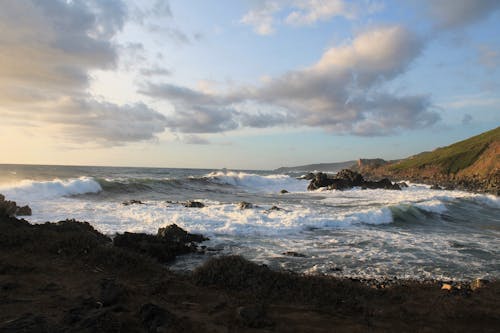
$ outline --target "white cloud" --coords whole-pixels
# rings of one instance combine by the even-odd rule
[[[164,116],[142,104],[128,105],[119,105],[98,101],[87,93],[90,83],[90,72],[96,70],[107,70],[116,68],[118,46],[113,42],[113,38],[122,28],[127,17],[126,7],[121,1],[115,0],[104,1],[90,0],[85,2],[56,0],[46,1],[15,0],[3,2],[0,14],[0,84],[0,116],[4,121],[24,119],[25,123],[39,126],[40,129],[49,128],[48,135],[62,135],[78,142],[91,141],[108,145],[116,145],[127,142],[151,139],[165,128],[165,120]],[[58,133],[52,133],[52,128],[57,128]]]
[[[325,52],[318,62],[307,68],[288,72],[275,78],[270,78],[259,86],[236,88],[227,94],[211,94],[169,84],[151,84],[142,91],[147,95],[168,100],[176,107],[176,114],[169,118],[169,127],[176,131],[191,133],[207,133],[228,131],[241,127],[255,127],[259,128],[293,124],[324,128],[337,133],[349,133],[359,135],[382,135],[396,132],[401,129],[416,128],[428,126],[436,122],[440,117],[430,109],[429,96],[401,96],[388,93],[381,88],[384,84],[406,71],[414,59],[419,56],[424,44],[420,38],[401,26],[388,26],[373,29],[359,35],[349,44],[331,48]],[[249,108],[240,107],[246,103],[251,103],[256,110],[262,106],[266,111],[258,111],[249,112]]]
[[[255,32],[261,35],[270,35],[274,33],[277,25],[284,24],[296,26],[310,25],[320,21],[326,21],[337,16],[349,19],[354,19],[365,14],[369,14],[380,11],[383,6],[380,1],[372,0],[353,0],[349,1],[345,0],[264,0],[258,2],[256,6],[245,14],[240,21],[241,23],[252,26]]]

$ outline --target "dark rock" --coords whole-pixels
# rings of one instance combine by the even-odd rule
[[[410,186],[405,182],[399,182],[401,183],[397,183],[400,187],[401,188],[407,188]]]
[[[30,216],[32,215],[32,211],[30,207],[27,204],[26,206],[18,207],[17,211],[16,212],[16,216]]]
[[[247,209],[254,208],[254,205],[251,203],[245,202],[243,201],[238,203],[238,208],[242,210]]]
[[[272,321],[267,318],[266,313],[263,306],[259,305],[250,305],[248,306],[244,306],[237,308],[236,316],[239,321],[245,326],[253,328],[261,328],[273,325]]]
[[[307,190],[314,190],[325,187],[330,190],[343,190],[350,189],[353,187],[360,187],[363,189],[380,189],[401,190],[399,185],[391,182],[390,180],[386,178],[379,181],[366,181],[361,174],[348,169],[344,169],[332,177],[328,177],[328,175],[320,172],[315,177],[310,183]]]
[[[197,201],[187,201],[184,205],[185,207],[192,208],[202,208],[206,206],[202,203]]]
[[[342,170],[336,174],[335,178],[345,180],[349,183],[351,187],[360,186],[363,184],[364,180],[362,175],[356,172],[349,169],[344,169]]]
[[[155,333],[158,332],[168,332],[171,327],[176,323],[178,319],[170,312],[152,303],[148,303],[143,305],[140,310],[139,313],[143,327],[145,328],[147,332]]]
[[[197,234],[191,234],[174,224],[159,229],[157,235],[152,235],[141,233],[130,233],[126,232],[122,234],[117,234],[113,240],[114,246],[128,249],[154,258],[163,262],[174,260],[177,255],[197,252],[197,247],[192,243],[198,243],[208,239],[201,235]]]
[[[124,286],[118,283],[113,279],[105,279],[101,281],[100,299],[103,306],[107,306],[114,305],[123,301],[124,301],[127,295],[127,291]]]
[[[308,173],[305,175],[301,175],[303,176],[298,177],[298,179],[311,180],[313,180],[315,178],[315,174],[313,173]]]
[[[305,255],[304,254],[292,251],[288,251],[281,254],[284,254],[282,255],[293,257],[301,257],[305,258],[307,256]]]
[[[277,206],[273,206],[267,211],[283,211],[285,210]]]
[[[442,188],[437,184],[433,184],[430,189],[433,190],[442,190]]]
[[[283,188],[280,192],[280,194],[286,194],[290,192],[284,189]]]
[[[116,235],[113,241],[114,246],[131,250],[154,258],[160,261],[165,262],[171,261],[175,259],[176,255],[193,252],[190,248],[184,244],[169,241],[158,236],[140,233],[134,233],[125,232],[125,233]]]
[[[98,309],[92,310],[86,313],[80,322],[76,326],[74,330],[76,332],[114,332],[119,333],[124,331],[124,328],[120,319],[114,312],[112,308],[104,308],[102,309]]]
[[[157,236],[174,242],[185,243],[192,242],[199,243],[209,239],[200,234],[192,234],[179,227],[175,224],[172,224],[163,228],[159,228],[158,231]]]
[[[137,204],[143,205],[144,203],[142,201],[133,199],[131,200],[129,200],[122,203],[122,204],[126,206],[130,205]]]
[[[0,331],[4,333],[16,333],[20,332],[41,333],[49,333],[53,331],[49,326],[46,319],[40,315],[36,315],[29,313],[23,315],[17,319],[5,322],[0,326]]]

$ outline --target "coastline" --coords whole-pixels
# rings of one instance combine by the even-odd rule
[[[24,329],[51,332],[67,331],[144,332],[158,331],[187,332],[228,332],[287,332],[291,331],[328,332],[334,328],[339,332],[427,331],[493,331],[500,326],[500,283],[496,281],[480,281],[468,285],[454,282],[397,280],[383,282],[378,287],[366,281],[318,276],[308,276],[285,272],[277,272],[235,256],[212,259],[188,275],[171,272],[164,264],[146,253],[139,253],[134,249],[117,247],[109,238],[99,233],[88,224],[72,221],[34,225],[22,220],[6,216],[0,218],[1,272],[0,328],[7,332],[16,332]]]

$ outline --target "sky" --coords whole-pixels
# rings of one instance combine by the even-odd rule
[[[284,0],[0,0],[0,163],[256,169],[273,169],[278,167],[369,158],[398,159],[449,144],[500,126],[500,0]]]

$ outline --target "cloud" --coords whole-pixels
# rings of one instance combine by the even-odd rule
[[[483,66],[488,70],[494,70],[500,67],[500,49],[492,47],[493,46],[483,44],[479,46],[478,51],[478,60],[479,64]]]
[[[165,117],[142,104],[122,106],[96,100],[85,92],[90,84],[90,72],[94,70],[116,69],[118,46],[113,42],[113,38],[122,28],[127,17],[126,7],[122,1],[114,0],[105,1],[91,0],[83,2],[79,1],[39,1],[19,0],[3,2],[0,14],[0,95],[0,118],[5,119],[25,119],[26,123],[36,124],[41,128],[57,128],[58,133],[49,133],[55,135],[60,133],[79,142],[92,141],[111,145],[134,141],[150,139],[164,129]]]
[[[211,144],[209,143],[211,142],[206,139],[196,135],[186,135],[181,138],[181,141],[187,144],[200,145],[204,145]]]
[[[283,24],[298,26],[310,25],[320,21],[326,21],[337,16],[349,19],[354,19],[364,14],[370,14],[378,11],[383,7],[380,1],[366,0],[349,1],[343,0],[331,0],[327,1],[319,0],[266,0],[258,2],[258,5],[246,13],[240,20],[241,23],[252,26],[257,34],[264,35],[270,35],[274,33],[276,25]]]
[[[140,70],[140,74],[143,76],[149,77],[154,76],[167,76],[171,75],[171,71],[165,68],[160,67],[156,66],[154,66],[150,68],[144,68]]]
[[[373,29],[356,36],[350,44],[334,47],[326,51],[318,61],[310,67],[289,72],[275,78],[269,78],[261,86],[236,88],[226,94],[204,93],[187,88],[168,84],[150,84],[141,92],[151,96],[168,100],[175,106],[176,113],[168,119],[169,127],[177,131],[189,133],[208,133],[228,131],[240,127],[251,127],[258,128],[282,125],[302,125],[322,128],[336,133],[362,135],[383,135],[393,133],[403,129],[416,128],[429,126],[439,120],[438,114],[432,110],[429,97],[424,95],[400,96],[389,93],[383,90],[383,85],[406,71],[414,59],[420,55],[424,45],[423,40],[402,26],[387,26]],[[257,111],[262,105],[267,112]]]
[[[280,10],[281,8],[280,4],[276,1],[264,1],[259,7],[248,12],[241,18],[240,22],[244,24],[253,26],[254,30],[257,34],[264,35],[269,35],[275,32],[274,25],[275,23],[274,14]]]
[[[496,0],[444,0],[427,0],[427,8],[429,13],[436,23],[437,28],[445,30],[460,28],[479,21],[487,17],[492,13],[500,8],[500,1]]]

